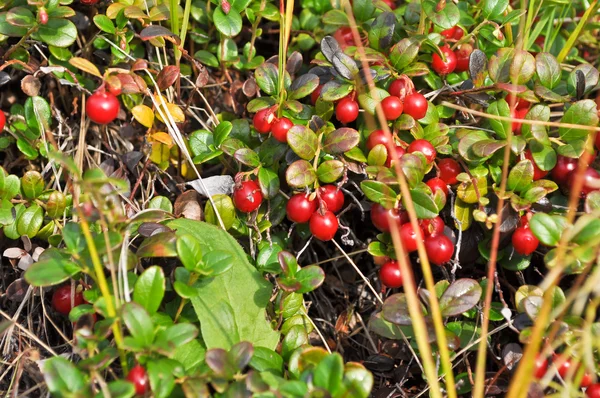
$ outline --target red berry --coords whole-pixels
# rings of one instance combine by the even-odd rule
[[[318,211],[311,216],[309,226],[310,230],[314,237],[322,241],[328,241],[332,239],[335,235],[337,231],[338,227],[338,221],[336,217],[333,212],[327,211],[322,214]]]
[[[408,153],[420,152],[424,155],[428,163],[434,162],[436,156],[436,152],[434,147],[429,141],[422,139],[417,139],[410,144],[408,148]]]
[[[317,100],[320,96],[322,89],[323,85],[318,85],[316,89],[311,93],[311,101],[313,105],[315,105]]]
[[[345,199],[343,192],[334,185],[325,185],[319,188],[319,196],[322,201],[326,204],[328,210],[335,213],[342,209]]]
[[[510,114],[511,118],[516,119],[524,119],[527,113],[528,113],[528,109],[526,108],[522,108],[524,109],[511,109]],[[512,129],[512,131],[515,135],[519,135],[521,134],[522,122],[519,122],[513,121],[511,125]]]
[[[460,48],[455,51],[455,53],[457,60],[455,72],[463,72],[469,70],[470,60],[470,56],[473,51],[473,45],[466,43],[460,46]]]
[[[129,372],[127,376],[127,380],[132,383],[135,387],[136,394],[140,396],[144,395],[148,392],[149,388],[149,382],[148,377],[146,371],[142,366],[138,364],[132,368]]]
[[[445,61],[436,53],[433,54],[432,59],[432,67],[434,71],[441,75],[446,75],[453,72],[456,67],[457,60],[456,56],[452,50],[448,46],[440,47],[440,51],[444,54],[446,60]]]
[[[122,92],[122,88],[119,86],[107,85],[108,91],[115,96],[117,96],[121,94]]]
[[[403,106],[402,102],[398,97],[394,96],[388,96],[381,101],[381,105],[385,118],[389,121],[397,119],[401,115],[403,111]]]
[[[553,362],[557,367],[559,375],[564,379],[566,379],[571,371],[572,362],[571,359],[564,357],[566,356],[560,355],[556,355],[554,359],[553,358]]]
[[[6,124],[6,117],[4,113],[0,110],[0,132],[1,134]]]
[[[600,133],[596,131],[595,144],[596,149],[600,151]],[[1,127],[1,123],[0,121],[0,125]],[[0,119],[1,121],[1,117]]]
[[[545,177],[549,172],[550,171],[545,171],[540,169],[534,160],[532,154],[530,150],[526,150],[524,153],[524,157],[529,160],[530,160],[533,165],[534,171],[533,180],[536,181]]]
[[[437,189],[441,189],[445,196],[449,195],[448,194],[448,188],[446,183],[441,179],[437,177],[434,177],[426,182],[426,185],[428,185],[434,194]]]
[[[520,226],[513,232],[512,239],[512,243],[515,251],[521,255],[527,256],[533,253],[537,248],[539,244],[539,240],[535,236],[531,230],[527,227]]]
[[[381,0],[386,4],[393,10],[396,8],[396,5],[393,0]]]
[[[506,95],[506,99],[505,99],[510,106],[513,101],[514,101],[514,105],[513,103],[514,108],[519,109],[527,109],[530,107],[531,103],[525,99],[524,98],[518,97],[514,94],[510,93]]]
[[[405,97],[407,88],[406,85],[406,81],[403,79],[397,79],[392,82],[388,88],[388,91],[390,95],[397,97],[401,99]]]
[[[387,262],[380,268],[379,272],[379,276],[382,284],[389,288],[398,288],[402,286],[403,280],[399,265],[397,261],[392,260]]]
[[[586,388],[592,385],[593,379],[591,372],[585,371],[583,375],[579,384],[581,388]]]
[[[538,354],[536,357],[534,364],[534,376],[538,379],[539,379],[543,378],[546,373],[548,369],[548,362],[547,358],[543,357],[542,355]]]
[[[431,263],[440,266],[445,263],[451,260],[452,256],[454,252],[454,246],[451,240],[447,236],[443,234],[437,235],[426,238],[424,242],[427,255]]]
[[[339,44],[342,50],[346,49],[349,46],[355,46],[354,38],[352,34],[352,31],[350,27],[341,27],[337,29],[333,36]]]
[[[407,253],[413,252],[417,250],[417,234],[410,223],[405,223],[400,228],[400,239],[404,248]]]
[[[600,184],[600,174],[594,168],[589,167],[584,171],[583,181],[583,185],[580,193],[581,197],[584,197],[591,192],[600,189],[594,186]],[[577,170],[574,170],[569,173],[568,178],[568,184],[571,189],[576,177]]]
[[[589,386],[586,391],[586,396],[589,398],[600,398],[600,383],[596,383]]]
[[[41,25],[45,25],[48,23],[49,17],[47,12],[45,8],[40,8],[38,12],[38,16],[39,22]]]
[[[243,181],[236,187],[233,193],[233,201],[236,208],[242,212],[249,213],[257,209],[261,205],[263,198],[259,185],[253,180]]]
[[[439,170],[439,178],[441,179],[449,185],[453,185],[458,182],[457,178],[458,174],[462,173],[463,169],[458,162],[451,158],[443,158],[445,159],[440,159],[437,163]]]
[[[383,144],[387,148],[391,147],[392,142],[391,139],[391,135],[385,134],[384,130],[375,130],[369,135],[366,142],[366,146],[369,151],[373,149],[376,145]]]
[[[264,134],[268,134],[271,130],[276,118],[274,113],[271,108],[266,108],[261,110],[260,110],[254,115],[253,120],[253,124],[255,128],[259,133]]]
[[[442,234],[444,230],[445,224],[441,218],[438,216],[432,219],[425,219],[420,222],[421,230],[423,233],[424,237],[436,236],[437,235]]]
[[[457,29],[457,26],[453,26],[453,27],[442,31],[439,33],[447,39],[453,39]]]
[[[426,98],[422,94],[415,92],[405,97],[404,103],[404,113],[409,115],[416,120],[422,119],[426,115],[428,107],[428,103]]]
[[[103,91],[97,91],[89,97],[86,103],[86,115],[95,123],[103,125],[108,124],[117,118],[119,112],[120,106],[118,99],[112,93]]]
[[[372,205],[370,214],[372,222],[375,227],[382,232],[390,232],[390,219],[399,227],[403,224],[408,221],[407,213],[403,211],[401,212],[397,209],[387,209],[376,203]]]
[[[358,116],[359,112],[359,106],[357,102],[347,97],[341,100],[336,106],[336,117],[338,121],[345,124],[350,123],[356,120]]]
[[[395,146],[394,150],[395,150],[399,159],[404,155],[406,151],[400,146]],[[385,164],[386,167],[391,167],[393,159],[393,158],[390,153],[388,153]]]
[[[68,315],[70,313],[71,309],[80,305],[84,303],[82,291],[77,292],[77,286],[75,289],[75,294],[76,295],[72,296],[71,285],[69,284],[58,287],[53,294],[52,299],[52,306],[54,310],[64,315]],[[73,300],[70,299],[73,297]]]
[[[289,119],[285,117],[279,119],[272,125],[271,132],[274,138],[278,141],[283,143],[287,143],[287,134],[290,129],[294,126],[293,122]]]
[[[309,221],[313,213],[317,210],[318,206],[317,201],[309,199],[307,194],[303,193],[299,193],[292,196],[288,201],[286,207],[287,218],[294,222],[299,223],[305,223]]]
[[[454,40],[460,40],[464,36],[464,32],[463,29],[457,26],[455,26],[456,29],[454,34],[453,36]]]
[[[573,158],[564,157],[558,154],[556,166],[551,171],[552,178],[557,184],[562,185],[566,185],[569,177],[569,173],[577,168],[578,160]]]

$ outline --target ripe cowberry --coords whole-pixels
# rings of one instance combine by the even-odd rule
[[[233,201],[236,208],[242,212],[249,213],[257,209],[261,205],[263,198],[259,185],[254,180],[249,180],[240,183],[234,190],[233,195]]]
[[[395,146],[394,149],[399,159],[407,152],[400,146]],[[392,165],[393,158],[391,154],[391,153],[388,152],[388,153],[385,164],[386,167],[391,167]]]
[[[264,134],[268,134],[271,130],[276,118],[274,113],[271,108],[260,109],[254,116],[253,119],[253,123],[254,127],[259,133]]]
[[[72,295],[72,290],[70,284],[58,287],[54,292],[52,298],[52,306],[54,310],[64,315],[68,315],[73,308],[83,304],[83,295],[81,291],[77,291],[77,286],[75,289],[75,293],[76,294]]]
[[[283,143],[287,143],[287,134],[289,130],[293,127],[293,123],[289,118],[283,117],[279,119],[272,125],[271,132],[274,138],[278,141]]]
[[[440,178],[449,185],[453,185],[458,182],[457,177],[463,170],[458,162],[451,158],[443,158],[445,159],[440,159],[437,163],[439,170],[439,178]]]
[[[318,85],[316,89],[311,93],[311,101],[313,105],[315,105],[317,101],[317,100],[320,96],[323,85]]]
[[[326,211],[322,214],[318,211],[311,216],[309,224],[309,228],[313,236],[318,239],[322,241],[328,241],[332,239],[335,235],[339,226],[338,221],[334,213],[330,211]]]
[[[443,233],[445,225],[444,221],[438,216],[432,219],[423,219],[420,223],[421,230],[425,238],[426,237],[435,236]]]
[[[444,60],[436,53],[433,54],[432,59],[432,69],[440,75],[446,75],[453,72],[456,67],[457,61],[456,55],[454,53],[448,46],[439,47],[446,60]]]
[[[524,119],[527,113],[528,113],[528,109],[527,108],[517,109],[516,108],[510,110],[510,114],[511,118],[516,119]],[[522,122],[513,121],[511,124],[512,132],[516,135],[520,135],[521,133],[522,126]]]
[[[343,192],[334,185],[325,185],[319,188],[319,196],[322,201],[326,204],[328,210],[335,213],[342,209],[345,199]]]
[[[118,100],[115,95],[105,91],[97,91],[89,97],[86,103],[86,115],[95,123],[103,125],[110,123],[116,119],[119,113],[120,105]]]
[[[338,121],[345,124],[350,123],[356,120],[358,116],[359,112],[359,108],[358,103],[350,98],[346,97],[339,101],[339,102],[336,106],[336,117]]]
[[[525,152],[524,150],[524,157],[529,160],[530,160],[533,165],[534,173],[533,178],[534,182],[545,177],[549,172],[550,171],[545,171],[540,169],[534,159],[530,150],[526,150]]]
[[[512,236],[512,243],[514,248],[516,252],[522,255],[527,256],[533,253],[537,248],[539,244],[539,241],[528,227],[522,226],[516,228]]]
[[[392,260],[387,262],[380,268],[379,272],[379,276],[382,284],[389,288],[397,288],[402,286],[403,280],[399,265],[397,261]]]
[[[351,28],[346,26],[341,28],[337,29],[333,36],[336,40],[340,46],[342,50],[346,49],[349,46],[355,46],[355,43]]]
[[[440,266],[445,263],[451,260],[452,256],[454,252],[454,246],[451,240],[446,235],[442,234],[438,234],[438,235],[427,237],[424,242],[426,251],[430,262],[436,265]]]
[[[0,132],[1,134],[6,124],[6,117],[4,113],[0,109]]]
[[[428,163],[430,163],[434,161],[437,153],[435,149],[432,144],[428,141],[424,139],[417,139],[410,144],[408,148],[408,153],[420,152],[424,155]]]
[[[536,357],[534,364],[534,376],[538,379],[539,379],[543,378],[546,373],[548,369],[548,362],[547,358],[543,357],[542,355],[538,354]]]
[[[383,130],[374,130],[368,137],[366,142],[366,146],[369,151],[373,149],[377,145],[381,144],[386,146],[386,148],[390,148],[392,143],[390,139],[390,135],[386,134]]]
[[[600,383],[596,383],[589,386],[586,391],[586,396],[589,398],[600,398]]]
[[[403,111],[403,106],[402,102],[398,97],[394,96],[388,96],[381,101],[381,105],[385,118],[389,121],[397,119],[401,115]]]
[[[473,51],[473,45],[466,43],[460,46],[459,49],[455,50],[455,53],[457,60],[455,71],[459,73],[469,70],[470,60],[470,56]]]
[[[600,183],[600,173],[594,169],[589,166],[585,171],[583,177],[583,183],[580,194],[581,197],[584,197],[591,192],[600,189],[597,187]],[[573,187],[577,171],[576,169],[569,173],[568,178],[568,182],[569,188],[573,189]]]
[[[426,115],[428,107],[428,103],[426,98],[422,94],[415,92],[405,97],[404,103],[404,113],[409,115],[416,120],[422,119]]]
[[[407,88],[406,81],[403,79],[397,79],[392,82],[388,88],[388,93],[392,96],[398,97],[402,100],[406,95]]]
[[[376,203],[372,205],[370,214],[372,222],[375,227],[382,232],[390,232],[390,220],[397,225],[398,228],[404,223],[408,221],[407,213],[404,211],[400,211],[397,209],[387,209],[379,204]]]
[[[569,173],[577,168],[578,163],[577,159],[565,157],[558,154],[557,158],[557,162],[551,173],[552,178],[557,184],[562,185],[566,185],[568,181],[570,175]]]
[[[595,141],[595,146],[598,151],[600,151],[600,133],[597,132],[596,134]]]
[[[417,250],[417,234],[410,223],[406,223],[401,226],[400,231],[400,239],[402,243],[404,250],[408,253],[413,252]]]
[[[455,34],[457,30],[457,26],[453,26],[452,28],[446,29],[439,33],[447,39],[453,39]]]
[[[299,223],[305,223],[309,221],[312,215],[317,209],[318,205],[316,200],[310,200],[307,194],[303,193],[299,193],[292,196],[288,201],[286,207],[287,218],[294,222]]]
[[[149,387],[149,382],[148,377],[146,371],[142,366],[138,364],[132,368],[129,372],[127,376],[127,380],[132,383],[135,387],[136,394],[139,396],[145,395],[148,391]]]
[[[436,189],[440,189],[444,194],[446,197],[448,194],[448,189],[447,185],[441,178],[435,177],[426,182],[426,183],[435,195],[435,193]]]

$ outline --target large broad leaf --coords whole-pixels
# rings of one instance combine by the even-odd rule
[[[201,325],[201,332],[207,348],[220,348],[227,349],[242,341],[247,341],[257,346],[275,349],[279,340],[279,333],[273,330],[266,318],[266,310],[273,286],[263,278],[253,265],[248,262],[246,254],[233,237],[226,232],[212,225],[192,220],[179,219],[167,223],[168,227],[176,230],[178,235],[191,234],[199,239],[203,252],[207,253],[215,250],[229,252],[233,257],[233,266],[230,271],[215,277],[203,280],[198,288],[198,295],[191,299]]]
[[[594,126],[598,125],[599,119],[597,113],[597,104],[592,100],[585,100],[579,101],[574,104],[565,112],[561,122],[564,123],[575,124],[587,126]],[[581,129],[566,127],[560,127],[559,132],[561,139],[567,142],[586,138],[590,131],[585,129]]]
[[[467,311],[474,307],[479,301],[482,294],[482,290],[478,282],[472,279],[460,279],[452,283],[445,291],[440,299],[440,307],[443,316],[447,317],[451,316],[455,316]]]
[[[69,19],[57,19],[51,18],[46,25],[39,25],[38,31],[33,35],[32,35],[49,45],[57,47],[67,47],[71,45],[75,42],[77,35],[77,28]]]

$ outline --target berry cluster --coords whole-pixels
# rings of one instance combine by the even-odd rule
[[[553,354],[552,361],[553,367],[553,371],[557,373],[563,380],[574,379],[579,370],[581,364],[562,354]],[[586,397],[591,398],[600,398],[600,383],[593,383],[593,375],[589,371],[585,370],[579,382],[579,388],[585,388]],[[550,367],[550,363],[547,358],[539,354],[538,354],[534,363],[534,376],[538,379],[543,378],[547,373]]]

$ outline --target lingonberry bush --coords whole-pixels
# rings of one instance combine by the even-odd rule
[[[599,246],[600,240],[599,93],[598,4],[537,0],[526,3],[506,0],[456,1],[291,0],[87,1],[12,1],[0,2],[0,208],[2,373],[0,386],[12,396],[301,397],[434,396],[549,396],[598,397],[600,393]]]

